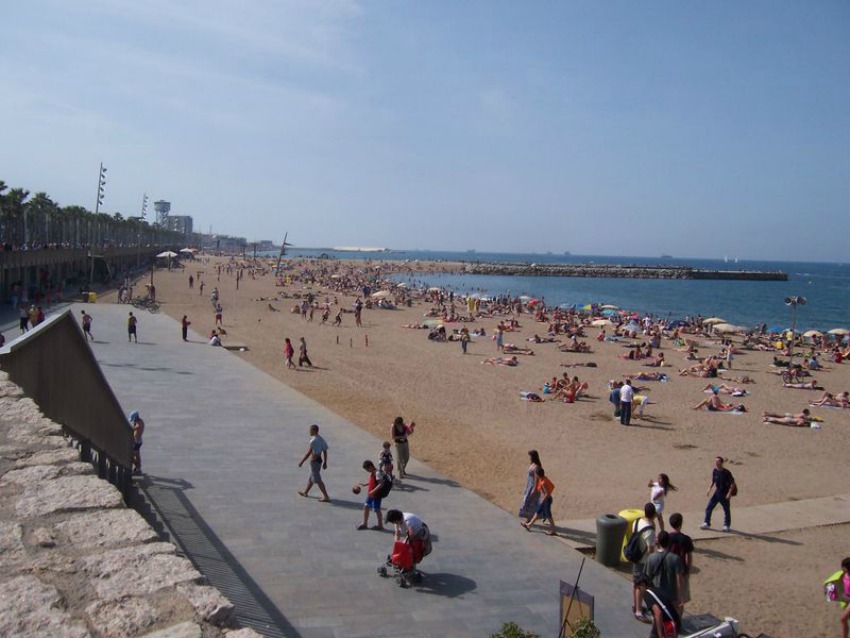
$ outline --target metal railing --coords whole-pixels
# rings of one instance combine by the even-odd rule
[[[100,476],[118,487],[128,502],[131,490],[133,438],[132,429],[102,371],[70,310],[65,310],[0,349],[0,367],[39,407],[46,417],[62,425],[67,435],[74,439],[80,450],[82,460],[94,463]]]

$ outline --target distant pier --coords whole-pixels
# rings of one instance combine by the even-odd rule
[[[601,278],[719,280],[777,281],[788,281],[787,273],[779,271],[724,270],[704,269],[685,266],[607,265],[597,264],[527,264],[505,263],[467,263],[463,269],[464,274],[515,276],[539,276]]]

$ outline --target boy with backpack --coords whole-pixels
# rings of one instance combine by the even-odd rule
[[[653,503],[646,503],[644,509],[644,516],[635,521],[632,528],[632,536],[624,549],[625,557],[632,563],[633,597],[633,605],[632,610],[636,619],[646,623],[650,621],[642,612],[643,595],[646,587],[644,579],[644,569],[647,558],[656,541],[655,526],[656,511]]]
[[[372,527],[373,530],[384,530],[381,508],[381,501],[389,492],[392,486],[391,479],[385,474],[379,471],[371,460],[365,460],[362,465],[363,469],[369,473],[369,478],[367,482],[359,485],[367,488],[367,497],[364,503],[363,510],[363,519],[361,524],[357,526],[357,530],[364,530],[368,528],[368,522],[370,509],[375,513],[377,520],[377,524]]]

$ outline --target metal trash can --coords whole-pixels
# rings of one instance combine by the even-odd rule
[[[596,520],[597,533],[596,552],[596,561],[608,567],[616,567],[619,563],[622,546],[628,523],[626,519],[620,516],[611,514],[600,515]]]

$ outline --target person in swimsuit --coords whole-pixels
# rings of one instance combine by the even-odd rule
[[[133,474],[142,474],[142,465],[140,452],[143,442],[143,436],[145,425],[138,411],[132,411],[129,415],[129,421],[133,431],[134,442],[132,464],[133,462]]]

